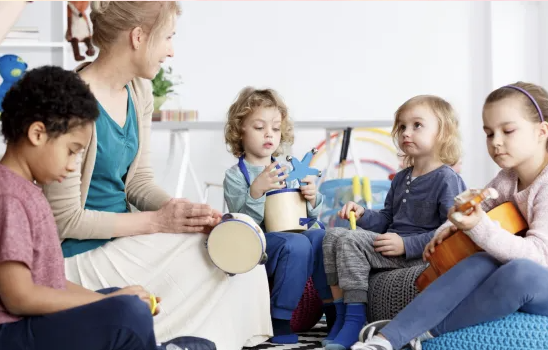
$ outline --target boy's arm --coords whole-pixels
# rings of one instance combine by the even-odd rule
[[[394,181],[393,181],[389,190],[386,197],[385,201],[384,208],[379,211],[375,211],[366,209],[363,215],[357,220],[356,225],[366,230],[381,233],[385,233],[392,222],[394,213],[393,212]]]
[[[34,252],[33,234],[28,216],[28,210],[20,199],[10,196],[0,196],[0,255],[0,298],[8,311],[13,314],[22,316],[47,314],[86,304],[103,299],[103,295],[92,293],[75,292],[67,290],[59,290],[35,284],[29,267],[33,266]]]
[[[310,218],[316,218],[319,216],[324,200],[324,199],[323,195],[319,192],[317,192],[316,196],[316,200],[315,207],[312,207],[311,203],[307,201],[306,203],[307,209],[307,216]]]
[[[78,294],[98,295],[96,294],[103,295],[101,294],[83,287],[77,284],[73,283],[68,280],[66,282],[66,287],[67,291]]]
[[[245,181],[243,176],[230,169],[225,172],[225,178],[223,184],[224,196],[229,212],[234,213],[240,213],[248,215],[259,225],[263,222],[264,216],[264,205],[266,197],[265,195],[257,199],[255,199],[251,196],[249,187]]]
[[[402,237],[403,243],[404,241],[405,257],[407,259],[413,259],[422,257],[422,255],[426,246],[431,240],[434,236],[437,229],[423,233],[414,236]]]
[[[21,316],[43,315],[57,312],[84,305],[101,300],[108,297],[91,291],[87,292],[74,292],[74,289],[60,290],[34,284],[30,270],[24,263],[13,261],[0,262],[0,297],[8,312],[14,315]]]
[[[444,179],[439,195],[438,205],[439,221],[444,226],[447,220],[447,215],[449,210],[454,204],[454,198],[458,195],[466,190],[466,185],[460,176],[454,173],[454,177]],[[439,229],[439,227],[434,230],[413,236],[403,237],[406,259],[420,258],[426,246],[435,235],[435,234]]]

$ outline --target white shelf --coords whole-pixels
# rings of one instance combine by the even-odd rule
[[[24,39],[10,39],[0,43],[0,56],[9,53],[21,56],[24,61],[29,65],[29,69],[45,65],[54,65],[59,66],[65,69],[72,70],[81,63],[74,60],[71,42],[66,42],[65,37],[67,29],[67,1],[36,1],[27,6],[15,26],[24,27],[35,26],[39,26],[40,36],[36,40]],[[87,49],[86,44],[81,42],[79,45],[81,54],[85,55],[87,60],[93,60],[97,55],[93,57],[88,57],[84,54]]]
[[[20,48],[64,48],[69,43],[63,42],[49,42],[31,41],[29,42],[21,41],[19,42],[3,42],[0,46],[1,47],[11,48],[15,47]]]

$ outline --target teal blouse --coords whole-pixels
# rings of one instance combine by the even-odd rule
[[[125,182],[129,167],[135,159],[138,148],[138,130],[135,110],[128,86],[126,88],[128,93],[127,116],[125,125],[122,127],[112,119],[98,101],[100,114],[96,122],[97,140],[97,154],[88,194],[85,205],[85,209],[118,213],[124,213],[129,211],[125,190]],[[113,239],[96,239],[84,240],[68,239],[63,241],[62,246],[64,257],[67,258],[99,247]]]

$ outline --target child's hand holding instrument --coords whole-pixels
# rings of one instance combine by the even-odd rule
[[[491,199],[498,199],[498,192],[494,188],[480,189],[471,189],[464,192],[455,197],[455,210],[452,215],[452,219],[458,222],[461,221],[464,215],[469,215],[473,211],[475,206],[486,200]]]

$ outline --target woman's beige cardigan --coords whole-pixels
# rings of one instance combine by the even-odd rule
[[[42,188],[50,204],[57,223],[59,236],[61,240],[69,238],[80,239],[107,239],[113,237],[116,213],[87,210],[84,208],[96,159],[97,145],[96,129],[95,124],[90,142],[84,153],[81,168],[71,174],[61,183],[55,182]],[[125,189],[127,201],[141,211],[150,211],[157,210],[172,197],[155,184],[153,170],[150,164],[150,140],[153,105],[153,98],[150,80],[136,78],[129,83],[131,97],[135,105],[138,127],[138,147],[137,154],[128,171],[125,183]]]

